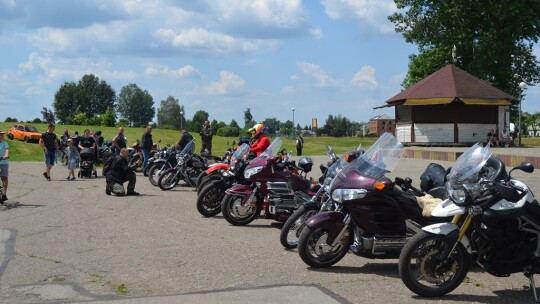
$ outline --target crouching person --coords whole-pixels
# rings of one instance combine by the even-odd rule
[[[131,195],[139,195],[139,193],[135,192],[136,176],[135,172],[136,168],[142,164],[142,160],[139,159],[136,163],[130,166],[128,163],[129,152],[126,148],[122,148],[119,155],[115,157],[105,175],[106,179],[106,194],[109,195],[113,193],[118,196]],[[128,182],[127,191],[125,191],[123,185],[126,181]]]

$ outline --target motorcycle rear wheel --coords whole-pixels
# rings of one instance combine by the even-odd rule
[[[200,192],[197,198],[197,209],[202,216],[207,217],[211,217],[215,216],[221,212],[221,201],[225,195],[224,190],[220,185],[210,184],[204,187]]]
[[[306,220],[319,212],[315,209],[306,209],[305,206],[300,206],[287,220],[283,226],[280,233],[280,242],[284,248],[288,249],[292,249],[298,247],[299,237],[305,225]]]
[[[458,243],[448,258],[443,259],[439,257],[441,253],[448,250],[455,243],[446,241],[443,235],[435,235],[422,231],[409,240],[404,247],[401,252],[399,260],[399,271],[401,279],[408,289],[421,296],[426,297],[440,297],[452,291],[460,285],[468,272],[471,262],[470,256],[467,252],[462,243]]]
[[[226,194],[223,199],[221,204],[223,217],[231,224],[236,226],[240,226],[249,224],[259,216],[260,212],[260,208],[257,203],[256,206],[250,205],[243,202],[243,197],[238,195],[230,194]]]
[[[332,266],[341,260],[348,251],[353,237],[353,232],[349,228],[345,233],[340,241],[333,249],[326,241],[328,236],[328,231],[325,229],[320,227],[312,230],[306,227],[301,233],[299,238],[298,249],[299,254],[302,260],[308,265],[315,268],[324,268]]]
[[[167,171],[169,172],[164,172],[159,178],[158,182],[158,186],[163,190],[170,190],[174,188],[178,182],[179,179],[176,171]]]

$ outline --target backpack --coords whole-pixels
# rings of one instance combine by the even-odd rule
[[[105,176],[106,176],[107,173],[111,168],[113,164],[116,157],[113,155],[111,155],[111,156],[104,164],[102,171],[102,175]]]

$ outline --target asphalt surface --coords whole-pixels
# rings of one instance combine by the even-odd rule
[[[0,303],[57,303],[70,302],[115,303],[434,303],[531,303],[532,292],[526,288],[528,281],[521,273],[505,278],[496,278],[475,267],[468,274],[469,279],[448,296],[435,299],[418,298],[404,286],[399,278],[396,260],[369,260],[349,253],[336,265],[327,269],[311,269],[303,263],[296,250],[284,250],[279,243],[280,224],[261,218],[244,227],[231,226],[219,215],[213,218],[203,218],[195,208],[196,194],[191,188],[179,186],[170,192],[152,186],[146,178],[139,174],[136,189],[143,195],[136,197],[115,197],[104,194],[104,178],[66,181],[67,169],[61,166],[53,167],[51,182],[43,179],[43,163],[10,163],[9,200],[0,210]],[[390,176],[412,177],[418,187],[418,178],[431,160],[404,158]],[[527,183],[533,190],[540,189],[540,170],[531,174],[516,172],[515,177]],[[328,161],[326,156],[313,157],[316,171],[319,163]],[[452,163],[437,161],[446,167]],[[312,172],[311,176],[318,177],[319,172]]]

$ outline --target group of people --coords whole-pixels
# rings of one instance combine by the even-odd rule
[[[106,194],[127,195],[140,195],[135,190],[136,176],[135,172],[140,165],[144,169],[148,162],[150,153],[154,146],[152,135],[152,126],[147,126],[141,138],[140,143],[143,158],[130,165],[128,161],[129,157],[129,152],[126,146],[127,141],[124,132],[124,128],[120,127],[117,134],[112,138],[112,145],[115,155],[106,166]],[[92,148],[97,155],[98,148],[105,143],[100,131],[91,132],[89,128],[85,130],[83,136],[79,136],[77,130],[72,137],[66,129],[59,139],[55,133],[55,124],[49,124],[46,132],[42,134],[39,144],[44,151],[45,165],[43,175],[49,182],[51,178],[51,168],[56,162],[57,153],[61,153],[62,161],[66,162],[68,170],[67,180],[75,180],[74,171],[80,160],[80,153],[83,148]],[[258,156],[264,152],[270,144],[268,136],[268,129],[262,124],[257,124],[248,130],[250,145],[250,153]],[[9,146],[4,137],[5,132],[0,132],[0,176],[3,188],[3,200],[7,200]],[[199,132],[202,143],[200,153],[212,154],[212,138],[215,132],[207,119]],[[185,129],[181,129],[181,136],[175,147],[182,150],[194,137]],[[301,155],[303,144],[303,138],[299,135],[296,142],[297,154]],[[124,182],[128,182],[126,192],[123,186]]]

